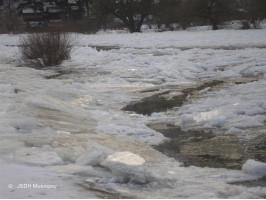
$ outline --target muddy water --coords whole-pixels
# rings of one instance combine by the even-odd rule
[[[162,124],[154,124],[149,126],[155,130],[162,133],[166,137],[170,138],[170,141],[154,147],[154,148],[170,157],[172,157],[178,160],[183,162],[186,167],[191,165],[203,167],[211,167],[236,169],[240,169],[241,167],[248,158],[248,156],[243,145],[240,142],[235,136],[221,135],[218,136],[210,132],[208,133],[201,131],[183,131],[178,127]]]
[[[54,129],[54,130],[58,130],[74,134],[88,133],[94,133],[97,125],[97,123],[94,119],[90,117],[85,115],[71,114],[64,112],[56,110],[48,109],[49,108],[36,107],[37,113],[39,120],[38,126],[41,127],[50,127]]]
[[[150,97],[147,97],[136,103],[130,104],[123,108],[123,110],[128,111],[133,111],[139,114],[147,115],[151,115],[154,112],[161,112],[165,111],[174,107],[178,107],[182,106],[189,96],[194,94],[196,91],[200,91],[205,89],[207,88],[211,88],[224,83],[223,81],[215,80],[214,81],[208,82],[205,83],[197,87],[193,88],[187,88],[180,91],[179,90],[179,95],[175,96],[171,98],[165,98],[165,96],[169,95],[171,91],[170,90],[165,92],[154,95]]]
[[[154,148],[168,156],[176,159],[183,162],[186,167],[192,165],[202,167],[229,168],[227,169],[241,169],[242,165],[249,159],[254,159],[262,162],[266,162],[266,136],[259,136],[254,139],[250,141],[243,141],[234,136],[228,135],[217,135],[210,132],[198,131],[192,130],[186,131],[182,131],[181,128],[169,125],[163,124],[152,124],[148,126],[156,131],[160,132],[166,137],[170,139],[169,141],[154,147]]]

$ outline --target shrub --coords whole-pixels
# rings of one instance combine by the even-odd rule
[[[67,33],[53,32],[49,32],[47,33],[35,33],[29,34],[21,38],[21,43],[20,48],[22,56],[22,60],[31,67],[38,68],[42,68],[48,66],[53,66],[61,64],[65,60],[70,59],[70,53],[74,45],[75,41],[71,40],[71,36]]]

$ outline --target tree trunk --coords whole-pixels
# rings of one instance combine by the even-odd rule
[[[218,30],[218,25],[214,24],[212,26],[212,30]]]
[[[144,21],[145,17],[145,14],[144,16],[142,13],[141,18],[137,25],[137,32],[141,32],[141,27]]]
[[[217,20],[216,19],[212,19],[211,17],[210,21],[212,25],[212,30],[218,30],[218,24],[219,24]]]

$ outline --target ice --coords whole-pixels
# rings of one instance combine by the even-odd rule
[[[263,79],[259,81],[245,84],[241,85],[236,85],[232,87],[228,90],[221,90],[217,92],[213,92],[208,95],[206,99],[200,99],[193,101],[193,103],[188,106],[184,106],[180,108],[178,112],[174,113],[178,117],[180,114],[181,118],[180,123],[187,128],[190,126],[202,126],[211,128],[218,127],[222,127],[228,129],[236,128],[259,127],[264,126],[263,123],[265,116],[262,114],[265,113],[264,102],[266,91],[266,83]]]
[[[137,166],[142,165],[145,161],[144,159],[137,155],[133,154],[129,152],[119,152],[114,154],[113,154],[109,156],[108,157],[105,161],[108,162],[108,161],[111,162],[119,163],[132,166]]]
[[[86,152],[76,159],[76,164],[79,165],[86,165],[93,166],[98,164],[105,160],[108,155],[114,152],[113,151],[113,150],[106,147],[95,142],[96,141],[89,140],[88,143]]]
[[[17,149],[23,148],[25,147],[25,143],[22,141],[15,140],[15,141],[10,138],[1,138],[0,143],[0,147],[1,159],[9,161],[13,161],[14,160],[14,156],[13,151]]]
[[[214,127],[222,127],[224,123],[225,125],[226,121],[226,118],[224,117],[215,117],[217,118],[213,119],[212,124]]]
[[[242,170],[235,170],[193,167],[184,167],[181,162],[167,157],[151,147],[167,140],[162,134],[151,129],[147,124],[155,122],[173,124],[185,129],[220,130],[226,134],[251,137],[264,134],[266,105],[265,50],[266,41],[265,36],[266,29],[256,30],[227,30],[209,31],[204,26],[202,30],[157,33],[153,32],[130,34],[116,31],[98,33],[94,35],[79,34],[79,40],[71,54],[71,58],[60,66],[39,70],[26,67],[18,67],[18,47],[20,35],[0,35],[0,138],[1,198],[97,198],[87,186],[84,180],[89,180],[89,188],[93,185],[103,190],[113,191],[125,197],[146,198],[266,198],[265,187],[249,187],[230,183],[257,180],[265,176],[265,164],[250,159],[244,164]],[[182,88],[195,87],[213,80],[221,80],[226,81],[217,88],[206,87],[194,94],[188,94],[183,105],[147,116],[120,110],[125,106],[149,96],[170,90],[170,94],[163,97],[170,99],[181,94]],[[19,190],[15,187],[13,192],[6,187],[10,183],[15,184],[26,183],[55,184],[59,186],[56,191]],[[114,46],[108,50],[97,51],[95,46]]]
[[[183,124],[194,122],[194,118],[193,115],[189,114],[183,114],[181,117],[182,123],[185,123]]]
[[[18,131],[22,133],[25,132],[23,133],[27,132],[31,132],[34,127],[36,127],[36,120],[35,118],[25,117],[24,119],[11,121],[12,120],[8,120],[8,122],[7,123],[12,127]]]
[[[80,146],[61,147],[61,146],[59,147],[55,147],[54,149],[60,157],[61,158],[66,162],[75,162],[78,157],[79,157],[86,152],[84,148]],[[56,143],[55,146],[57,146]]]
[[[55,165],[61,165],[63,164],[63,160],[58,156],[56,152],[46,151],[42,151],[41,149],[34,147],[30,148],[23,148],[19,149],[14,152],[14,158],[15,162],[20,162],[24,163],[29,164],[40,166]]]
[[[242,167],[242,171],[245,173],[253,175],[260,177],[258,178],[265,177],[266,175],[266,164],[261,162],[260,162],[250,159],[251,160],[247,160],[245,164]]]
[[[220,169],[203,168],[193,167],[184,168],[169,160],[161,163],[146,163],[146,171],[145,175],[146,179],[146,184],[132,185],[132,182],[125,184],[125,178],[129,177],[126,173],[124,178],[115,177],[107,179],[100,179],[100,183],[98,187],[110,187],[116,191],[126,196],[131,194],[133,194],[135,198],[194,198],[232,198],[251,197],[255,195],[257,197],[263,197],[266,193],[262,187],[247,188],[243,186],[227,184],[228,182],[254,180],[258,179],[258,176],[248,175],[239,171]],[[118,168],[124,170],[120,174],[130,169],[130,165],[126,166],[123,165],[123,168]],[[114,165],[112,162],[107,166]],[[136,168],[137,173],[140,168]],[[93,180],[89,179],[90,183]],[[124,184],[120,184],[121,181]]]
[[[104,155],[100,152],[94,149],[92,149],[92,150],[88,152],[83,154],[79,157],[77,158],[76,163],[78,165],[84,165],[93,166],[98,164],[103,160],[105,159],[105,155]]]
[[[130,152],[118,152],[108,156],[102,163],[101,161],[101,165],[111,170],[116,176],[124,178],[122,179],[124,180],[128,178],[131,181],[139,183],[144,183],[146,182],[145,169],[143,165],[145,162],[145,160],[139,156]]]
[[[42,168],[38,167],[31,167],[23,165],[13,164],[8,164],[0,163],[0,171],[1,169],[0,177],[1,181],[0,182],[0,198],[51,198],[55,199],[59,198],[98,198],[93,193],[89,192],[85,189],[76,186],[80,181],[80,179],[74,176],[65,175],[61,174],[59,175],[53,172],[48,172]],[[45,185],[49,185],[56,186],[56,189],[47,189],[43,188],[39,189],[34,189],[32,184]],[[23,188],[18,188],[22,183],[29,187],[24,189]],[[11,183],[13,187],[7,188]],[[31,185],[31,188],[28,186]]]
[[[139,139],[151,145],[153,145],[161,143],[165,139],[163,135],[147,127],[145,123],[147,117],[143,116],[133,116],[135,117],[125,115],[120,112],[116,114],[111,111],[108,112],[104,111],[98,111],[93,113],[95,118],[100,120],[97,128],[97,132],[102,134],[115,135],[119,135],[121,136],[126,135],[135,138]],[[141,123],[137,124],[134,122],[139,121],[140,119]],[[131,121],[131,123],[127,122]]]

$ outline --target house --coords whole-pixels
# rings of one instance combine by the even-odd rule
[[[46,12],[46,17],[49,22],[52,22],[61,21],[65,19],[66,19],[66,9],[61,7],[55,6],[57,7],[47,7]]]
[[[84,3],[81,1],[77,0],[69,0],[65,1],[55,0],[49,0],[37,1],[37,0],[33,2],[29,0],[25,0],[18,6],[18,10],[20,10],[20,14],[21,14],[24,22],[35,21],[58,22],[67,19],[79,20],[83,18],[84,14]]]
[[[84,9],[81,1],[72,0],[68,0],[67,5],[69,18],[75,20],[77,20],[82,19],[82,18],[84,14]]]
[[[45,21],[44,14],[42,11],[36,10],[32,8],[24,8],[22,11],[22,17],[24,22],[29,22],[33,21],[38,22],[36,21],[40,22]]]

